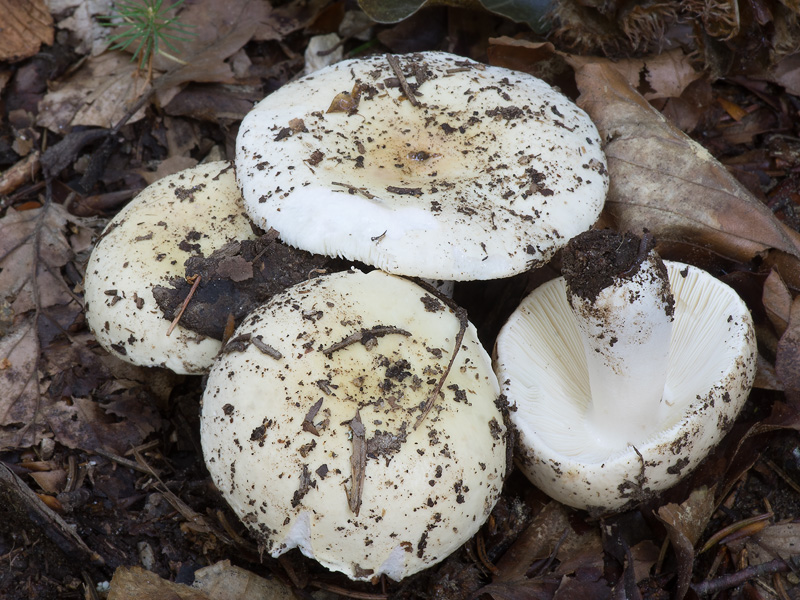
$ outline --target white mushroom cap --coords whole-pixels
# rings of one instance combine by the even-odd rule
[[[146,188],[111,220],[100,237],[87,264],[84,284],[87,321],[100,345],[123,360],[139,365],[165,367],[182,374],[206,372],[222,343],[178,326],[167,336],[170,325],[153,297],[153,288],[158,285],[168,286],[171,278],[185,276],[185,259],[201,254],[207,256],[230,241],[256,238],[244,209],[231,162],[220,161],[197,166],[161,179]]]
[[[532,292],[510,318],[497,338],[495,353],[495,368],[512,408],[511,418],[519,433],[519,466],[534,484],[560,502],[574,507],[606,511],[624,508],[673,485],[695,468],[729,428],[746,400],[755,375],[756,353],[754,327],[746,305],[732,289],[698,268],[665,260],[675,304],[663,404],[649,415],[653,432],[637,443],[624,447],[596,433],[591,417],[593,402],[586,356],[579,327],[567,300],[567,288],[564,277],[550,281]],[[620,423],[634,419],[635,409],[616,416]]]
[[[210,371],[201,414],[201,437],[208,470],[229,504],[258,539],[260,547],[276,557],[295,547],[327,567],[359,581],[385,574],[396,581],[440,561],[475,534],[499,498],[506,469],[506,430],[497,403],[499,388],[488,357],[471,323],[463,329],[455,313],[414,283],[376,270],[367,274],[354,271],[325,276],[287,289],[245,319],[232,339],[239,351],[223,353]],[[465,332],[451,369],[446,373],[461,330]],[[426,416],[423,408],[431,396],[436,399]],[[434,394],[443,374],[448,373],[438,394]]]
[[[485,65],[440,51],[390,57],[382,55],[344,61],[285,85],[258,104],[242,121],[236,145],[237,177],[251,217],[260,227],[277,229],[284,242],[312,252],[362,261],[393,273],[436,279],[461,280],[488,279],[510,276],[547,261],[570,238],[593,225],[603,207],[608,181],[599,134],[587,115],[571,101],[539,79],[525,73]],[[414,104],[406,97],[389,59],[397,62],[407,84],[418,90]],[[327,113],[332,103],[341,110]]]

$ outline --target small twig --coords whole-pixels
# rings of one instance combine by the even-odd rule
[[[449,362],[445,370],[434,389],[428,397],[423,408],[422,412],[418,417],[414,425],[414,429],[417,429],[419,425],[423,422],[433,406],[451,370],[461,346],[462,342],[468,326],[467,311],[461,307],[456,307],[455,312],[459,320],[460,326],[459,331],[456,337],[454,348]]]
[[[196,290],[200,282],[201,277],[202,276],[198,274],[195,279],[190,290],[181,307],[177,315],[170,325],[166,334],[169,337],[176,326],[187,308],[188,304]]]
[[[365,189],[356,187],[352,185],[346,183],[336,182],[332,182],[331,181],[332,185],[339,186],[347,188],[349,194],[359,194],[363,196],[368,199],[374,199],[376,196],[372,194]]]
[[[405,330],[390,326],[376,326],[372,328],[353,333],[342,340],[322,350],[322,354],[329,355],[336,351],[358,342],[364,343],[371,339],[384,336],[390,334],[398,334],[411,337],[411,333]]]
[[[262,341],[258,336],[250,338],[250,341],[254,346],[264,354],[269,356],[276,360],[282,359],[283,354],[276,349]]]
[[[725,575],[715,579],[706,581],[691,585],[692,589],[699,595],[709,595],[739,586],[749,580],[765,575],[775,573],[788,572],[790,569],[789,565],[782,559],[775,559],[771,561],[757,565],[749,566],[737,572]]]
[[[130,460],[100,448],[96,448],[92,450],[93,453],[104,457],[112,461],[121,465],[149,475],[156,473],[155,469],[152,467],[144,467],[136,461]]]
[[[388,54],[387,59],[394,73],[397,78],[402,89],[411,104],[416,107],[420,106],[420,103],[415,96],[414,92],[408,83],[402,71],[398,58],[394,55]]]

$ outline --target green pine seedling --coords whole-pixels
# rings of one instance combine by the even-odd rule
[[[146,69],[147,75],[146,81],[151,81],[153,62],[155,55],[162,55],[181,64],[185,63],[165,50],[165,47],[175,54],[177,50],[172,41],[186,41],[196,34],[190,30],[194,26],[181,23],[176,16],[170,17],[167,11],[178,8],[186,0],[178,0],[174,3],[165,5],[164,0],[117,0],[116,5],[118,15],[101,17],[101,25],[108,27],[124,27],[122,31],[110,37],[109,41],[113,43],[111,50],[125,50],[136,44],[131,60],[136,62],[140,72]]]

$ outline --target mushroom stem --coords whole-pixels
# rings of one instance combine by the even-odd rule
[[[674,309],[674,303],[665,266],[646,238],[642,241],[635,236],[608,231],[590,231],[572,240],[565,251],[564,266],[568,300],[579,326],[587,363],[592,403],[586,416],[590,432],[602,444],[612,450],[640,444],[657,429],[658,415],[669,401],[665,391]]]

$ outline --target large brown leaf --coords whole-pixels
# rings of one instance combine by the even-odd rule
[[[578,103],[592,117],[604,141],[611,181],[605,212],[613,218],[619,228],[636,232],[648,229],[659,239],[696,245],[737,261],[748,261],[772,248],[800,257],[799,235],[783,226],[764,205],[756,199],[715,159],[702,147],[670,123],[656,110],[608,63],[575,64],[577,85],[581,93]]]

